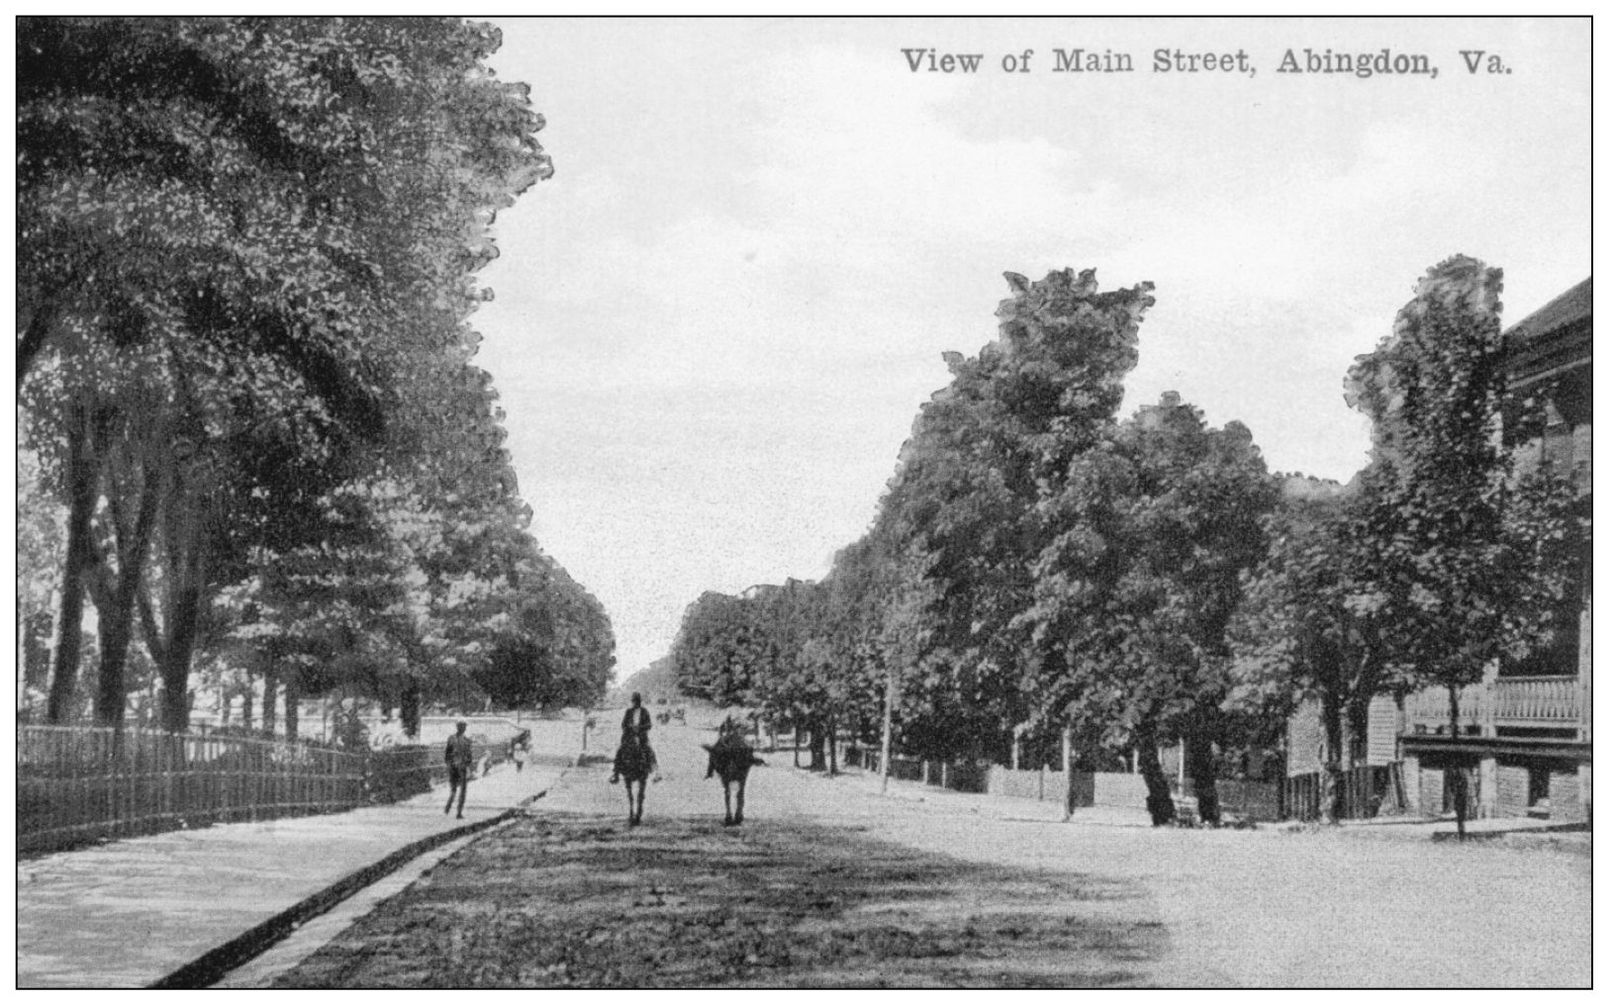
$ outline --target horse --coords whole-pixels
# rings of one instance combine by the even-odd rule
[[[630,827],[641,824],[643,813],[643,804],[647,779],[653,769],[655,760],[648,744],[641,740],[625,740],[617,752],[616,761],[617,772],[621,775],[628,798]],[[637,783],[637,798],[635,791]]]
[[[722,781],[725,799],[725,826],[738,826],[743,822],[744,794],[747,776],[753,765],[765,765],[730,720],[725,720],[716,744],[702,745],[709,753],[709,767],[705,778],[710,778],[716,773]],[[736,786],[731,810],[731,783]]]

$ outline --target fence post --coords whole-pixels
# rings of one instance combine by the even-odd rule
[[[138,753],[138,736],[136,740],[137,748],[132,754],[129,748],[127,730],[122,730],[121,756],[123,771],[123,779],[122,802],[120,811],[123,832],[127,834],[139,834],[134,818],[135,796],[135,757]]]

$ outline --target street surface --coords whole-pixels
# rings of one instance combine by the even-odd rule
[[[885,798],[873,776],[824,777],[794,770],[787,752],[752,773],[744,828],[724,828],[721,786],[702,777],[708,730],[675,725],[652,732],[664,774],[647,792],[644,827],[628,828],[622,787],[607,785],[608,765],[572,770],[523,818],[474,839],[273,982],[284,987],[479,986],[1477,986],[1590,985],[1590,857],[1582,854],[1343,832],[1152,830],[1138,812],[1091,810],[1062,825],[1052,805],[894,785]]]

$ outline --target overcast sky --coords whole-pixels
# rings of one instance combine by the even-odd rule
[[[1587,21],[516,21],[505,21],[499,76],[529,83],[557,172],[497,220],[501,258],[482,276],[498,295],[475,320],[486,339],[478,359],[500,387],[513,456],[540,543],[604,603],[615,625],[621,679],[668,651],[684,608],[702,592],[825,574],[833,553],[865,532],[919,406],[948,380],[943,351],[975,352],[994,336],[1005,273],[1096,267],[1102,288],[1156,283],[1123,413],[1175,389],[1218,425],[1237,419],[1250,427],[1271,468],[1346,480],[1365,462],[1367,426],[1341,402],[1341,379],[1354,356],[1374,348],[1424,269],[1460,251],[1505,269],[1505,324],[1519,319],[1591,273],[1591,45]],[[1436,75],[1278,74],[1288,48],[1304,67],[1306,50],[1426,55]],[[1155,50],[1245,55],[1255,73],[1153,72]],[[1056,49],[1130,54],[1134,73],[1054,73]],[[975,74],[912,72],[902,48],[983,54]],[[1459,50],[1482,50],[1511,72],[1469,74]],[[1004,73],[1000,59],[1030,50],[1029,72]]]

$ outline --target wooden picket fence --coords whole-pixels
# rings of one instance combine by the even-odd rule
[[[1376,818],[1387,798],[1392,799],[1398,810],[1406,810],[1405,797],[1393,783],[1400,762],[1387,765],[1365,765],[1342,770],[1335,791],[1338,817],[1346,821]],[[1311,822],[1321,820],[1322,772],[1313,772],[1289,777],[1283,781],[1280,803],[1280,815],[1287,819]]]
[[[308,743],[216,735],[174,734],[155,730],[90,727],[22,725],[18,729],[16,829],[18,852],[51,851],[108,838],[119,838],[229,821],[251,820],[340,811],[371,803],[387,802],[426,791],[443,768],[440,749],[413,746],[377,752],[352,752]]]
[[[1016,772],[995,766],[949,763],[894,756],[891,766],[892,778],[968,792],[994,792],[1007,796],[1062,800],[1068,795],[1062,773]],[[1258,821],[1292,820],[1319,821],[1321,776],[1313,772],[1278,781],[1218,779],[1217,790],[1224,815]],[[1356,767],[1342,771],[1336,791],[1341,819],[1367,819],[1376,817],[1388,800],[1398,812],[1408,810],[1407,796],[1396,782],[1401,763]],[[1088,803],[1142,808],[1144,800],[1142,781],[1135,775],[1092,774],[1089,792],[1080,796],[1077,804]],[[866,748],[847,749],[846,764],[875,772],[880,766],[878,750]],[[1175,779],[1170,779],[1174,798],[1189,805],[1190,796],[1179,790]]]

